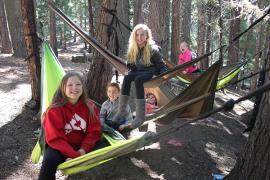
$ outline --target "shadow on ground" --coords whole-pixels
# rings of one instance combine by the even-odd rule
[[[18,177],[23,178],[29,179],[29,177],[33,177],[33,180],[36,176],[36,170],[34,167],[30,173],[28,168],[23,168],[26,166],[28,167],[31,163],[29,158],[34,145],[36,143],[36,139],[34,135],[34,131],[40,126],[38,120],[33,120],[33,116],[35,116],[36,112],[28,108],[24,108],[20,115],[19,115],[14,119],[0,128],[0,166],[1,168],[0,179],[10,179]],[[27,175],[27,177],[24,176]]]

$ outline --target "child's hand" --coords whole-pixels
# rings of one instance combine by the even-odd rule
[[[187,72],[186,71],[182,71],[183,74],[187,74]]]
[[[86,154],[85,150],[81,148],[77,151],[81,154],[79,155],[83,155]]]
[[[132,126],[129,122],[128,124],[124,124],[120,125],[118,129],[120,132],[124,130],[125,129],[132,129]]]
[[[72,160],[72,158],[66,158],[65,162],[66,161]]]

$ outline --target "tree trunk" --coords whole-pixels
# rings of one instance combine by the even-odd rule
[[[49,25],[50,29],[50,45],[52,48],[56,56],[58,56],[57,43],[56,28],[56,20],[55,13],[51,10],[49,10],[50,18],[49,24],[50,26]],[[49,0],[49,2],[51,2],[54,0]]]
[[[163,57],[164,55],[165,59],[168,59],[169,41],[169,35],[168,37],[169,31],[169,19],[170,9],[170,5],[169,1],[157,0],[150,0],[150,3],[149,12],[152,12],[149,14],[148,21],[149,22],[148,24],[150,29],[151,29],[153,37],[155,41],[162,49]]]
[[[237,62],[238,62],[239,44],[239,39],[238,39],[234,42],[232,42],[233,38],[238,34],[239,34],[240,30],[240,18],[241,8],[236,6],[237,7],[232,7],[231,12],[231,20],[229,36],[229,42],[233,44],[228,48],[228,63],[226,64],[233,64]],[[239,76],[235,76],[232,81],[236,81],[238,77]],[[236,89],[236,84],[230,87],[233,89]]]
[[[240,30],[240,16],[241,8],[239,7],[233,7],[231,10],[231,19],[229,37],[229,42],[232,42],[233,38],[238,34],[239,34]],[[237,62],[238,62],[238,55],[239,43],[239,39],[234,42],[233,42],[232,46],[229,47],[228,52],[228,60],[229,60],[228,64],[233,64]]]
[[[111,82],[112,76],[112,66],[102,57],[99,54],[95,53],[93,58],[93,62],[87,75],[86,85],[87,89],[87,93],[89,97],[97,101],[97,102],[101,102],[105,101],[106,97],[106,87],[109,82]],[[97,40],[113,53],[116,53],[112,51],[114,46],[115,34],[112,34],[109,38],[107,32],[108,28],[107,24],[108,26],[111,22],[112,18],[111,14],[106,13],[101,7],[98,18],[97,35]],[[114,8],[114,5],[116,0],[113,1],[109,0],[103,0],[101,4],[101,6],[110,9]]]
[[[88,16],[89,20],[88,18],[89,22],[89,32],[91,36],[95,37],[94,21],[93,11],[92,8],[93,8],[92,5],[92,0],[88,0],[88,10],[89,18]],[[90,45],[89,48],[88,52],[90,52],[88,53],[92,52],[91,47]]]
[[[177,64],[178,58],[179,52],[180,54],[179,47],[179,46],[182,41],[187,41],[185,42],[190,43],[190,29],[191,9],[191,1],[176,0],[172,0],[172,25],[171,44],[171,61]]]
[[[205,38],[206,34],[206,15],[205,17],[206,10],[206,6],[203,1],[199,1],[198,4],[198,30],[197,47],[197,56],[203,56],[201,55],[205,54],[205,46],[206,42]],[[200,68],[203,69],[202,64],[202,62],[200,62]]]
[[[259,24],[261,25],[257,26],[256,30],[257,34],[256,39],[256,52],[259,52],[261,49],[262,44],[263,28],[263,24]],[[257,55],[255,58],[254,66],[253,71],[253,73],[257,73],[255,72],[259,71],[260,67],[260,62],[261,64],[259,56]],[[257,85],[258,75],[254,76],[253,76],[251,80],[251,89],[252,91],[256,89]]]
[[[11,37],[14,54],[12,55],[15,57],[21,58],[25,58],[26,56],[26,47],[24,38],[23,33],[23,26],[21,10],[21,1],[19,0],[4,0],[4,1],[6,8],[8,23]]]
[[[133,6],[134,4],[133,19],[133,26],[135,26],[140,23],[144,23],[145,22],[144,19],[143,11],[142,7],[143,7],[144,0],[135,0]]]
[[[206,38],[206,53],[209,53],[211,50],[212,42],[211,44],[212,40],[212,29],[211,25],[212,21],[212,9],[213,7],[211,3],[207,3],[207,11],[206,9],[207,17],[207,26],[206,31],[207,29]],[[201,64],[201,68],[204,69],[208,69],[209,67],[209,57],[211,56],[208,56],[207,59],[203,60]]]
[[[21,7],[23,22],[24,38],[25,38],[27,53],[28,59],[27,57],[28,66],[30,74],[31,82],[32,95],[32,99],[39,103],[40,99],[40,75],[41,67],[40,62],[39,49],[40,43],[37,36],[36,31],[35,16],[35,12],[33,0],[21,0]]]
[[[127,51],[127,46],[130,34],[130,30],[118,21],[118,24],[116,24],[117,30],[118,43],[116,45],[120,46],[119,47],[118,52],[116,52],[116,55],[122,57],[124,59]],[[128,0],[118,0],[117,3],[117,16],[121,22],[122,21],[126,26],[130,27],[130,23],[129,18],[130,15],[129,8]]]
[[[0,0],[0,33],[1,38],[2,46],[1,52],[4,53],[12,53],[12,46],[9,31],[7,20],[5,5],[3,0]]]
[[[228,176],[224,179],[229,180],[236,180],[234,179],[241,180],[270,180],[270,173],[269,169],[270,165],[270,123],[269,119],[270,113],[269,108],[270,110],[270,91],[264,93],[262,98],[259,112],[254,129],[250,133],[248,142],[243,152],[241,157],[239,157],[235,166]],[[268,37],[268,63],[267,67],[269,68],[270,52],[270,37]],[[269,73],[268,71],[266,81],[270,82],[269,81]]]

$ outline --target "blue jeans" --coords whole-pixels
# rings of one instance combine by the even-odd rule
[[[133,80],[134,81],[136,90],[136,98],[139,99],[144,99],[144,88],[143,83],[153,78],[153,73],[148,71],[132,71],[127,75],[125,76],[123,81],[122,88],[122,95],[126,95],[129,96],[131,84]]]

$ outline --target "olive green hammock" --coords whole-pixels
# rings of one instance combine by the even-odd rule
[[[239,62],[229,65],[221,67],[218,78],[217,86],[216,89],[218,90],[222,88],[232,80],[243,68],[249,61],[250,60],[244,60],[246,61]],[[186,85],[190,84],[202,74],[202,72],[189,74],[183,74],[182,72],[178,72],[177,76],[176,77],[177,79]],[[167,61],[165,61],[167,66],[171,69],[172,69],[177,66],[171,62]]]
[[[151,115],[145,117],[146,122],[159,120],[162,123],[169,123],[177,117],[194,117],[212,109],[214,94],[214,88],[216,85],[217,76],[219,71],[220,64],[217,62],[204,73],[185,90],[180,94],[171,100],[158,111]],[[74,174],[91,168],[115,158],[131,152],[157,141],[156,136],[152,132],[148,132],[141,137],[128,140],[124,139],[118,131],[107,134],[103,132],[103,135],[111,145],[101,149],[93,151],[87,154],[63,163],[58,166],[58,170],[62,170],[64,174]],[[42,43],[42,54],[41,90],[41,107],[43,113],[50,103],[54,93],[59,85],[60,82],[65,73],[61,65],[57,59],[49,45],[46,43]],[[34,163],[38,163],[44,149],[44,137],[41,135],[32,152],[31,158]]]

